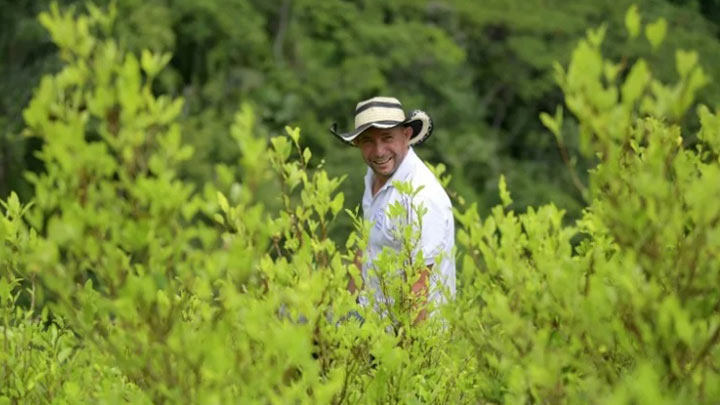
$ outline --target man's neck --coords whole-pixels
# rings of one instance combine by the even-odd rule
[[[389,179],[389,177],[381,176],[379,176],[375,173],[373,173],[372,182],[372,196],[374,197],[378,192],[386,183]]]

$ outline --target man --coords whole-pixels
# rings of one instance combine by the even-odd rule
[[[399,251],[402,247],[402,239],[396,230],[398,225],[388,212],[388,208],[399,201],[406,210],[408,221],[418,227],[419,237],[412,256],[420,249],[424,259],[423,268],[418,279],[413,281],[411,290],[423,302],[443,302],[443,292],[455,295],[454,224],[451,202],[446,192],[426,165],[418,158],[412,147],[424,141],[432,133],[432,122],[426,113],[415,109],[407,119],[402,106],[395,97],[375,97],[357,104],[355,111],[355,129],[348,133],[338,133],[334,124],[330,131],[347,143],[358,148],[368,168],[365,178],[365,189],[363,197],[363,212],[365,220],[372,222],[367,250],[363,253],[362,278],[366,290],[374,295],[378,303],[389,299],[384,295],[373,264],[385,247]],[[418,193],[411,199],[397,189],[395,181],[409,183]],[[424,306],[419,312],[416,322],[428,316]],[[366,304],[368,299],[361,294],[360,302]],[[349,287],[352,292],[355,288],[352,279]],[[425,212],[421,219],[417,216],[424,208]]]

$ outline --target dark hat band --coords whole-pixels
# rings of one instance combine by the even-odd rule
[[[394,108],[402,110],[402,105],[397,103],[385,102],[375,101],[377,102],[370,102],[366,103],[359,107],[355,111],[355,115],[356,115],[370,108],[377,107]]]

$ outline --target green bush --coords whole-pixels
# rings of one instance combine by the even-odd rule
[[[359,305],[345,287],[349,277],[359,277],[353,262],[356,250],[364,248],[368,226],[355,211],[344,211],[344,196],[338,190],[343,178],[326,173],[293,127],[268,141],[257,135],[252,107],[246,104],[237,114],[228,135],[242,155],[236,167],[216,166],[216,182],[198,190],[178,176],[178,168],[194,151],[183,144],[177,119],[183,100],[152,94],[152,83],[170,55],[125,53],[106,33],[112,19],[91,6],[87,16],[52,8],[39,19],[50,32],[66,64],[58,74],[44,77],[24,115],[27,134],[42,139],[43,173],[30,175],[36,197],[24,206],[13,193],[3,205],[0,221],[0,309],[1,313],[0,402],[115,403],[548,403],[711,403],[720,397],[720,293],[718,289],[720,238],[720,112],[697,107],[702,129],[683,138],[674,122],[693,106],[694,94],[708,81],[693,52],[677,51],[678,83],[666,85],[654,78],[647,63],[638,59],[628,71],[601,56],[604,29],[593,30],[577,45],[568,68],[555,68],[567,108],[579,121],[581,151],[597,163],[583,192],[589,202],[581,219],[571,226],[563,225],[563,212],[551,204],[516,214],[503,178],[499,184],[502,203],[481,219],[476,204],[457,203],[459,295],[427,321],[413,326],[415,306],[407,284],[396,280],[386,292],[396,297],[391,318]],[[418,276],[408,249],[383,257],[382,273],[402,267],[408,279]],[[562,149],[566,131],[561,108],[540,117]],[[342,244],[328,237],[332,221],[347,213],[356,229]],[[662,41],[657,28],[646,29],[649,41]],[[627,19],[630,32],[641,32],[630,11]],[[410,228],[404,239],[410,245],[414,237]],[[365,322],[347,315],[355,310]]]

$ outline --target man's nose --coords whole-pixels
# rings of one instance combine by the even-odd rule
[[[383,142],[373,142],[373,147],[372,152],[376,155],[382,155],[382,154],[384,151],[384,147],[382,143]]]

